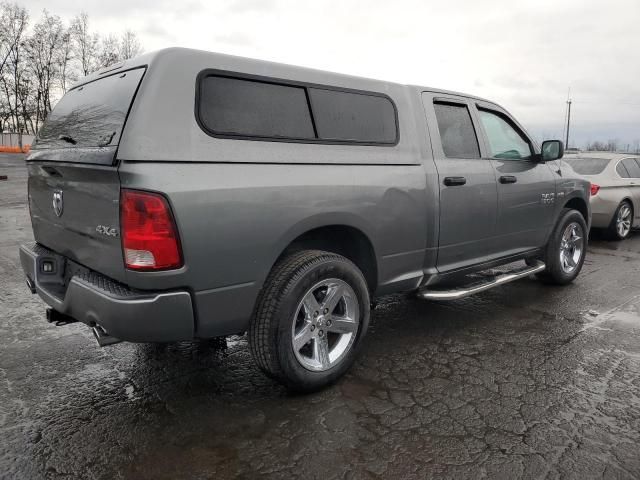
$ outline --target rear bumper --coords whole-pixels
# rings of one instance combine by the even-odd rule
[[[610,225],[616,210],[620,202],[620,198],[610,198],[611,194],[607,195],[608,192],[601,190],[598,195],[591,197],[590,202],[592,213],[592,226],[596,228],[606,228]]]
[[[60,261],[60,256],[38,244],[34,243],[20,246],[20,257],[23,270],[30,284],[44,301],[55,310],[90,326],[100,325],[110,336],[126,341],[141,342],[158,342],[188,340],[194,338],[194,316],[191,295],[186,291],[153,292],[134,290],[105,276],[69,261],[63,262],[67,264],[63,277],[42,273],[43,260]]]

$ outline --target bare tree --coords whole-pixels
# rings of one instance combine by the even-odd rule
[[[4,68],[9,61],[12,54],[22,39],[25,30],[27,26],[28,17],[26,10],[20,7],[16,4],[4,3],[0,3],[0,74],[2,74]]]
[[[72,22],[71,29],[76,51],[76,56],[80,64],[82,74],[85,76],[95,70],[99,38],[97,34],[92,34],[89,29],[89,17],[85,12],[81,12]]]
[[[25,104],[25,92],[28,88],[25,65],[23,61],[23,50],[28,19],[28,14],[26,9],[16,4],[5,3],[0,6],[1,10],[0,17],[0,31],[2,31],[3,56],[0,60],[0,86],[5,97],[5,104],[8,109],[10,121],[14,130],[18,133],[27,133],[29,110]],[[21,136],[18,143],[22,146]]]
[[[58,77],[58,56],[62,43],[64,32],[64,28],[60,17],[50,14],[44,9],[41,20],[34,25],[32,34],[25,42],[25,54],[32,77],[30,80],[34,83],[35,103],[35,126],[38,127],[52,109],[52,102],[51,98],[55,81]]]
[[[119,56],[120,60],[126,60],[138,56],[142,51],[142,47],[139,41],[137,36],[134,32],[130,30],[126,30],[123,34],[120,41]]]
[[[67,28],[63,32],[60,45],[60,48],[57,53],[56,59],[58,66],[58,79],[60,88],[63,94],[66,93],[69,83],[76,80],[76,76],[71,64],[74,58],[73,53],[73,40],[71,28]]]
[[[0,94],[0,133],[7,131],[9,128],[11,120],[11,114],[10,107],[5,96]]]
[[[119,54],[120,47],[119,42],[116,36],[110,33],[108,36],[102,38],[97,58],[97,64],[98,68],[104,68],[119,62],[120,60],[120,52]]]

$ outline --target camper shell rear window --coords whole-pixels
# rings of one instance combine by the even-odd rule
[[[204,131],[214,137],[256,140],[332,144],[346,144],[392,146],[397,144],[399,138],[396,106],[388,96],[380,93],[338,88],[334,87],[208,70],[200,74],[197,82],[196,115],[198,122]]]
[[[33,150],[54,149],[107,149],[118,145],[128,112],[146,68],[137,68],[106,76],[72,89],[65,94],[50,113],[37,135]],[[90,161],[90,156],[83,155],[83,162]],[[65,161],[71,161],[76,156],[72,155]]]

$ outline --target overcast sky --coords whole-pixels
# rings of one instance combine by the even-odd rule
[[[394,81],[462,91],[489,98],[501,104],[515,115],[537,139],[562,137],[568,87],[573,98],[571,143],[618,138],[623,145],[640,139],[640,0],[464,0],[380,1],[208,0],[30,0],[24,3],[35,20],[43,8],[68,20],[82,9],[88,13],[93,31],[103,34],[130,29],[137,32],[146,51],[172,46],[182,46],[233,54]]]

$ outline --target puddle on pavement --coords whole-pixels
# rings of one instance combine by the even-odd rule
[[[581,331],[590,329],[613,330],[608,326],[604,326],[604,324],[622,324],[631,326],[640,327],[640,295],[637,295],[608,311],[603,313],[595,311],[587,312],[584,316],[586,322]]]

